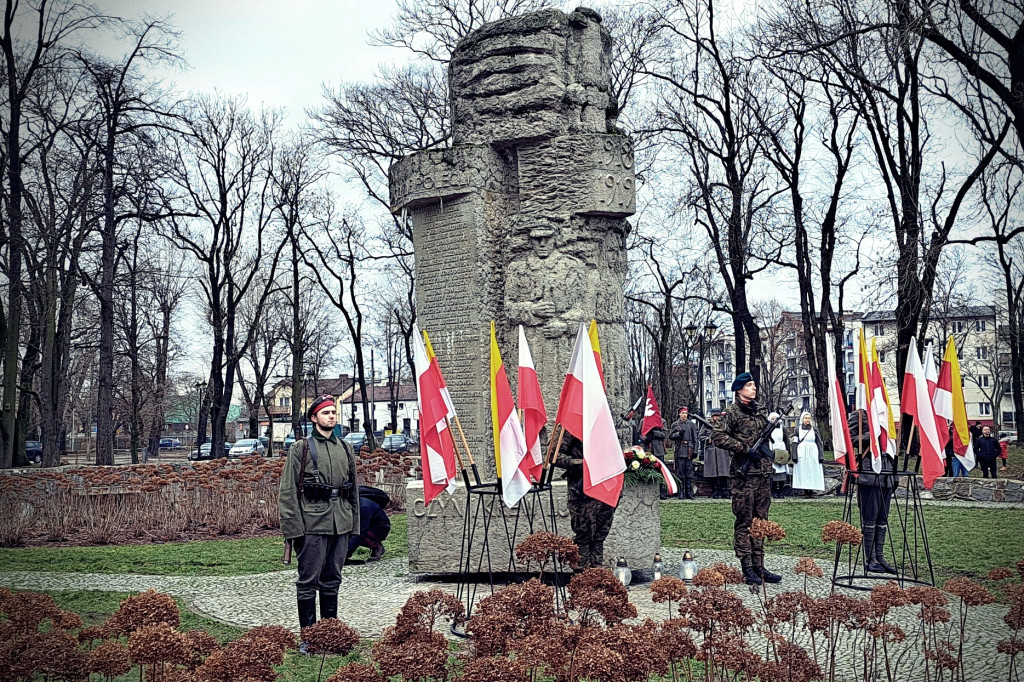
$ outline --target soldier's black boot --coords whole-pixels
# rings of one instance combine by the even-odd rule
[[[300,628],[305,628],[313,625],[316,621],[316,597],[311,598],[301,598],[297,600]],[[299,647],[299,653],[303,655],[308,655],[306,642],[302,641]]]
[[[579,561],[576,567],[573,568],[573,572],[578,574],[584,571],[590,567],[590,555],[589,548],[579,547]]]
[[[743,559],[741,562],[744,579],[747,585],[759,586],[763,584],[763,580],[755,569],[750,559]]]
[[[763,581],[767,583],[773,584],[781,582],[782,576],[774,573],[768,570],[761,566],[759,574]]]
[[[864,554],[864,563],[866,572],[885,572],[884,568],[876,562],[875,553],[875,544],[876,526],[862,526],[863,539],[862,546]]]
[[[885,573],[894,574],[898,573],[897,569],[889,563],[885,561],[885,542],[888,528],[886,524],[881,524],[876,527],[875,538],[875,562]]]
[[[603,566],[603,541],[601,542],[593,542],[590,549],[590,567],[598,568]]]
[[[320,616],[321,620],[332,618],[336,619],[338,611],[338,593],[330,593],[320,592]]]

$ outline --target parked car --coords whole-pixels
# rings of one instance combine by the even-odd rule
[[[25,455],[27,460],[32,463],[40,464],[42,459],[42,446],[40,441],[25,441]]]
[[[211,454],[212,442],[206,442],[201,445],[198,450],[192,451],[189,455],[189,459],[194,461],[201,460],[209,460],[213,458]],[[220,457],[227,457],[229,452],[233,445],[231,442],[225,442],[225,448]]]
[[[159,444],[159,448],[181,448],[181,440],[174,438],[166,437],[160,439]]]
[[[234,444],[228,452],[228,456],[233,458],[237,457],[257,455],[265,456],[266,452],[264,445],[257,439],[241,439],[234,443]]]
[[[366,443],[367,439],[365,432],[353,432],[344,436],[344,440],[351,445],[357,454]]]
[[[394,453],[406,451],[412,451],[416,449],[416,445],[409,436],[403,433],[389,435],[384,438],[381,447],[386,451],[390,453]]]
[[[270,439],[265,436],[257,438],[267,452],[271,452],[271,446]]]

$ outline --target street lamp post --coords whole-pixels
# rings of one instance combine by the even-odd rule
[[[203,382],[198,382],[193,385],[197,392],[197,427],[195,439],[195,446],[198,450],[201,444],[198,441],[200,433],[200,422],[202,406],[202,390],[207,385]]]
[[[705,326],[701,334],[697,334],[697,325],[690,324],[684,329],[691,340],[691,350],[695,339],[698,346],[698,366],[697,399],[696,407],[701,413],[705,412],[704,397],[704,372],[703,374],[706,346],[711,342],[718,327],[714,323],[709,321]]]

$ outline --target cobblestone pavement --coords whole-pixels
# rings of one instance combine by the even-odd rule
[[[178,596],[194,611],[213,619],[245,628],[265,624],[280,624],[298,630],[293,584],[295,569],[262,574],[226,577],[202,577],[10,572],[0,573],[0,586],[36,590],[63,590],[72,589],[133,592],[151,588]],[[437,588],[455,594],[457,587],[453,581],[409,576],[405,558],[394,558],[371,564],[352,564],[345,568],[338,616],[357,629],[363,637],[374,638],[393,623],[398,610],[416,590]],[[1007,679],[1008,659],[995,651],[996,643],[1010,634],[1002,619],[1007,608],[995,604],[970,609],[967,623],[965,649],[967,680],[983,682]],[[905,680],[923,679],[923,656],[916,646],[906,643],[896,646],[898,667],[892,679]],[[803,579],[792,573],[797,558],[768,555],[767,567],[785,575],[782,584],[768,587],[768,597],[783,591],[802,589]],[[667,605],[652,603],[648,584],[630,585],[629,596],[643,618],[662,620],[668,616]],[[914,642],[920,626],[913,608],[900,609],[893,620],[908,633],[907,642]],[[854,679],[852,665],[862,657],[853,651],[857,643],[846,637],[847,646],[839,658],[846,679]],[[729,551],[697,550],[697,561],[704,566],[719,561],[736,562]],[[750,608],[760,609],[760,594],[741,586],[732,588]],[[816,596],[827,595],[830,585],[827,579],[810,579],[807,591]],[[661,552],[668,567],[678,566],[683,550],[666,548]],[[478,589],[478,600],[489,593],[485,584]],[[809,646],[806,635],[797,632],[797,641]]]

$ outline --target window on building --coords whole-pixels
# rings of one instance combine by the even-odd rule
[[[875,324],[873,328],[874,336],[884,336],[885,332],[885,327],[881,324]]]
[[[724,374],[725,370],[725,362],[719,362],[718,365],[718,370],[719,374]]]
[[[883,364],[886,362],[886,352],[883,350],[879,351],[878,352],[879,358],[879,362]]]
[[[988,346],[977,346],[976,349],[976,355],[977,359],[988,359],[989,351]]]
[[[720,380],[719,383],[719,391],[720,393],[724,393],[726,389],[725,382],[724,380]]]
[[[792,378],[787,381],[787,389],[790,396],[795,396],[797,392],[797,382],[795,378]]]
[[[808,412],[810,408],[809,403],[809,397],[806,396],[802,398],[802,405],[801,410],[805,412]]]
[[[408,434],[411,430],[411,418],[403,418],[403,432]]]
[[[963,333],[965,329],[965,325],[964,321],[957,320],[951,323],[952,331],[954,333]]]
[[[1012,425],[1014,422],[1015,414],[1011,411],[1008,412],[1003,410],[1002,415],[1002,420],[1001,420],[1004,425]]]
[[[800,381],[801,392],[805,393],[809,391],[809,377],[802,377]]]
[[[986,402],[980,402],[979,405],[979,414],[982,416],[990,416],[992,412],[991,409],[991,404]]]
[[[986,331],[986,320],[975,320],[975,331],[982,332]]]
[[[990,386],[990,375],[980,375],[978,378],[978,385],[983,388]]]

